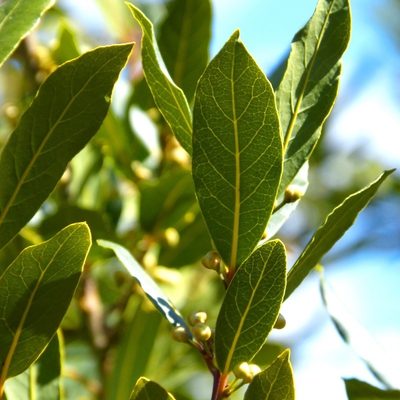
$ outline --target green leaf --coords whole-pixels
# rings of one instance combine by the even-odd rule
[[[250,361],[257,353],[263,345],[274,325],[279,313],[285,290],[286,266],[286,257],[284,245],[278,240],[266,242],[254,251],[251,255],[238,269],[229,286],[219,313],[216,325],[215,350],[217,362],[224,375],[228,374],[238,363]]]
[[[76,41],[76,37],[74,33],[68,25],[64,22],[62,22],[57,45],[55,49],[52,52],[52,57],[55,62],[59,65],[68,61],[75,58],[79,57],[80,53]]]
[[[208,50],[211,34],[211,4],[209,0],[176,0],[169,3],[169,12],[168,16],[161,27],[158,41],[161,54],[167,68],[170,73],[173,80],[184,92],[190,102],[193,98],[197,82],[207,65],[209,55]]]
[[[129,400],[175,400],[175,398],[163,388],[155,382],[151,381],[146,378],[142,377],[137,382]]]
[[[7,378],[17,375],[27,369],[38,357],[53,337],[70,303],[79,280],[85,260],[91,245],[90,231],[85,223],[77,223],[66,227],[51,239],[39,245],[27,247],[0,277],[0,335],[2,342],[0,349],[0,365],[2,366],[0,378],[0,389]]]
[[[47,400],[62,400],[61,375],[61,358],[60,343],[61,335],[58,330],[58,334],[54,335],[52,339],[37,361],[27,370],[23,373],[7,381],[5,387],[5,392],[8,398],[14,400],[30,400],[34,399]]]
[[[178,310],[173,305],[165,294],[154,281],[145,271],[142,267],[125,248],[113,242],[102,240],[97,240],[98,244],[103,247],[108,248],[113,250],[118,258],[136,280],[142,288],[145,294],[163,316],[174,326],[183,326],[188,333],[189,337],[192,337],[190,330],[186,324]]]
[[[282,165],[282,146],[278,119],[272,87],[239,38],[239,31],[236,31],[218,54],[210,63],[198,84],[194,108],[193,157],[193,176],[197,195],[203,215],[217,250],[231,271],[248,257],[259,241],[265,229],[274,205],[275,197],[280,181]]]
[[[40,89],[32,104],[22,117],[19,125],[10,137],[0,154],[0,249],[13,238],[32,217],[54,188],[64,171],[68,163],[89,141],[99,128],[108,111],[113,87],[130,54],[133,44],[125,44],[97,48],[72,61],[66,63],[49,76]]]
[[[285,301],[301,283],[322,258],[345,233],[354,223],[359,213],[364,209],[375,194],[380,186],[384,181],[394,170],[385,171],[385,172],[375,181],[365,188],[351,195],[340,205],[335,208],[328,216],[324,222],[315,233],[306,247],[291,269],[288,274],[287,286],[285,296]]]
[[[289,360],[290,352],[289,350],[285,350],[271,365],[256,375],[245,393],[244,400],[295,400],[295,392],[293,374],[292,368]]]
[[[360,381],[356,379],[344,379],[346,388],[347,395],[349,400],[400,400],[400,390],[383,390],[375,387],[365,382]]]
[[[184,149],[191,155],[192,153],[192,135],[191,114],[187,100],[182,90],[173,82],[161,57],[155,37],[152,23],[141,11],[130,3],[126,3],[130,9],[134,17],[140,25],[143,31],[142,38],[142,61],[144,74],[157,106],[159,110],[169,125],[172,131]]]
[[[52,6],[56,2],[53,0],[5,0],[0,6],[0,67],[18,45],[22,39],[27,36],[30,32],[39,22],[40,18],[44,12]]]
[[[279,192],[282,193],[291,182],[311,154],[320,136],[322,126],[329,114],[337,97],[341,67],[340,60],[349,43],[351,26],[350,4],[348,0],[319,0],[314,14],[307,24],[294,37],[286,71],[276,94],[276,98],[285,145],[284,170]]]

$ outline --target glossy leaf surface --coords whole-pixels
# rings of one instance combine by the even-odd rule
[[[268,367],[255,376],[245,393],[244,400],[295,400],[295,393],[293,371],[289,359],[290,351],[286,350]]]
[[[130,400],[161,400],[175,400],[174,397],[163,388],[155,382],[151,381],[146,378],[140,378],[137,382],[133,391],[131,395]]]
[[[378,179],[362,190],[350,196],[340,205],[331,212],[321,226],[315,233],[306,247],[289,272],[285,297],[286,300],[300,284],[321,259],[345,233],[354,223],[358,215],[367,205],[384,181],[394,170],[390,170],[383,173]]]
[[[400,390],[383,390],[379,388],[373,386],[368,383],[360,381],[356,379],[344,379],[345,383],[347,395],[349,400],[400,400]]]
[[[125,44],[97,48],[72,61],[65,63],[49,76],[42,85],[34,101],[22,117],[18,126],[9,138],[0,155],[0,248],[4,246],[33,216],[52,191],[63,174],[68,163],[88,142],[99,128],[109,108],[113,87],[131,52],[133,44]]]
[[[282,148],[278,117],[272,88],[265,76],[239,39],[239,31],[236,31],[209,65],[200,80],[197,89],[194,107],[193,158],[193,175],[197,195],[203,215],[215,245],[225,262],[232,270],[247,258],[260,240],[271,214],[280,180],[282,164]]]
[[[315,12],[309,22],[294,37],[286,71],[276,93],[276,98],[285,145],[284,170],[279,192],[283,192],[309,157],[319,138],[323,124],[330,112],[337,96],[341,69],[341,64],[340,60],[349,43],[351,26],[350,6],[348,0],[319,0]]]
[[[38,23],[42,14],[55,3],[55,0],[6,0],[1,2],[0,9],[0,67],[7,58],[24,38]]]
[[[237,363],[250,361],[263,345],[273,327],[278,315],[285,291],[286,265],[286,257],[284,245],[278,239],[266,243],[255,250],[252,254],[238,269],[228,288],[216,322],[215,352],[218,365],[224,374],[228,374]]]
[[[2,342],[0,349],[0,362],[2,366],[0,378],[0,386],[7,378],[17,375],[25,370],[35,361],[54,335],[70,303],[81,274],[86,257],[91,245],[91,241],[89,229],[85,223],[77,223],[66,227],[51,239],[41,244],[26,248],[0,277],[0,335]]]
[[[165,294],[154,281],[145,271],[142,267],[125,248],[115,243],[103,240],[97,240],[98,244],[103,247],[108,248],[113,250],[118,258],[131,274],[137,281],[149,299],[163,316],[174,326],[183,326],[187,331],[190,337],[193,337],[190,331],[178,310],[173,306],[171,302]]]
[[[173,82],[161,57],[155,37],[152,23],[140,10],[131,4],[127,3],[134,17],[140,25],[143,31],[142,38],[142,56],[143,70],[148,84],[158,108],[161,113],[169,125],[172,131],[184,149],[191,155],[192,153],[192,145],[191,141],[192,133],[192,118],[188,103],[182,90]]]

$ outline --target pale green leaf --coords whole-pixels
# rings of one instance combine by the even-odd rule
[[[337,96],[341,69],[341,58],[348,45],[350,37],[351,20],[349,0],[319,0],[314,14],[305,27],[298,32],[294,37],[286,71],[276,93],[276,98],[285,145],[284,170],[279,192],[282,193],[291,182],[303,164],[307,161],[320,136],[322,126],[330,112]]]
[[[197,82],[207,65],[208,59],[208,49],[211,36],[211,5],[210,0],[174,0],[168,4],[169,10],[168,16],[161,27],[158,43],[165,64],[173,80],[184,92],[190,102],[193,98]]]
[[[2,343],[0,347],[0,365],[2,366],[0,378],[0,389],[7,378],[17,375],[27,369],[38,357],[47,345],[55,333],[70,303],[81,274],[86,257],[91,245],[90,231],[85,223],[77,223],[66,227],[51,239],[39,245],[29,247],[22,251],[18,257],[5,271],[0,278],[0,335]]]
[[[27,36],[30,32],[38,23],[42,14],[54,4],[56,0],[6,0],[1,2],[0,9],[0,67],[18,45],[22,39]]]
[[[248,257],[259,241],[265,229],[272,211],[281,175],[282,163],[282,145],[277,112],[272,88],[265,76],[239,39],[239,31],[236,31],[209,65],[200,80],[197,88],[194,109],[193,156],[193,176],[197,195],[203,215],[217,250],[231,271]]]
[[[349,400],[400,400],[400,390],[383,390],[373,386],[365,382],[354,379],[344,379],[346,388],[347,395]]]
[[[285,350],[271,365],[256,375],[245,393],[244,400],[295,400],[295,392],[293,374],[292,368],[289,360],[290,352],[289,350]]]
[[[254,251],[251,255],[238,269],[229,286],[219,313],[216,325],[215,348],[216,360],[223,374],[228,374],[238,363],[250,361],[257,353],[263,345],[274,325],[279,313],[285,290],[286,270],[286,257],[284,245],[278,240],[266,242]]]
[[[315,233],[308,244],[291,269],[288,274],[287,286],[285,296],[286,300],[306,277],[322,258],[345,233],[354,223],[358,215],[367,205],[384,181],[394,170],[385,171],[385,172],[375,181],[365,188],[351,195],[341,204],[334,209]]]
[[[146,378],[142,377],[137,382],[133,391],[131,395],[130,400],[175,400],[175,398],[163,388],[155,382],[151,381]]]
[[[104,240],[97,240],[98,244],[103,247],[111,249],[114,251],[117,257],[137,281],[142,288],[145,294],[163,316],[174,326],[183,326],[188,333],[189,337],[192,337],[190,330],[186,324],[178,310],[173,305],[165,294],[154,281],[145,271],[142,267],[124,247],[112,242]]]
[[[108,111],[113,87],[130,54],[133,44],[126,44],[101,47],[89,52],[74,60],[64,64],[48,77],[41,87],[34,101],[22,117],[18,126],[12,134],[0,154],[0,248],[15,236],[19,231],[33,216],[52,191],[63,174],[68,163],[88,142],[99,128]]]
[[[184,149],[191,155],[192,153],[192,131],[191,114],[187,100],[182,90],[173,82],[161,57],[155,37],[152,23],[141,11],[130,3],[126,3],[130,9],[134,17],[138,22],[142,29],[142,61],[144,74],[157,106],[159,110],[169,125],[172,131]]]

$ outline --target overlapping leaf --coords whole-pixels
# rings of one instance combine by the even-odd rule
[[[314,14],[306,26],[297,33],[293,40],[287,68],[281,83],[277,90],[276,97],[285,145],[284,170],[279,192],[282,193],[309,157],[320,135],[322,126],[333,106],[338,92],[339,78],[341,71],[341,64],[340,60],[349,43],[351,25],[350,6],[348,0],[319,0]]]
[[[175,400],[175,398],[163,388],[155,382],[151,381],[146,378],[140,378],[137,382],[133,391],[131,395],[130,400],[151,400]]]
[[[192,145],[191,141],[192,133],[192,121],[191,114],[187,100],[182,90],[174,84],[170,76],[161,57],[155,37],[152,23],[146,17],[140,10],[131,4],[127,3],[133,15],[140,25],[143,31],[142,38],[142,57],[143,69],[146,79],[158,108],[161,113],[169,125],[172,131],[184,149],[191,155],[192,153]]]
[[[360,191],[355,193],[347,198],[344,202],[332,211],[321,226],[315,233],[306,247],[289,272],[285,297],[286,300],[300,284],[321,259],[345,233],[354,223],[357,216],[367,205],[371,199],[376,193],[383,181],[395,170],[385,171],[377,180],[376,180],[368,186]]]
[[[17,46],[20,42],[38,23],[42,14],[55,3],[55,0],[6,0],[1,2],[0,9],[0,67],[7,58]]]
[[[215,245],[225,262],[232,270],[247,258],[260,240],[272,211],[281,175],[282,163],[282,145],[274,94],[270,84],[239,38],[237,30],[210,64],[198,83],[194,107],[193,158],[193,176],[198,199],[205,220]]]
[[[273,327],[278,315],[285,291],[286,265],[285,247],[278,239],[266,243],[255,250],[252,254],[238,269],[227,290],[216,324],[215,349],[217,362],[223,374],[228,374],[237,363],[250,361],[261,348]]]
[[[295,392],[293,374],[292,368],[289,359],[290,351],[286,350],[268,367],[254,377],[245,394],[244,400],[295,400]]]
[[[54,335],[69,305],[79,280],[86,257],[91,245],[91,241],[89,229],[85,223],[76,223],[65,228],[47,242],[26,248],[0,277],[0,335],[2,343],[0,347],[0,389],[7,378],[17,375],[27,369],[38,357]]]
[[[0,248],[15,236],[19,231],[33,216],[54,188],[61,177],[68,163],[87,143],[98,130],[108,110],[113,87],[132,49],[133,44],[125,44],[97,48],[72,61],[66,63],[49,76],[40,89],[32,104],[22,117],[19,125],[10,137],[0,154]]]
[[[400,390],[384,390],[373,386],[368,383],[360,381],[356,379],[345,379],[346,392],[349,400],[400,400]]]

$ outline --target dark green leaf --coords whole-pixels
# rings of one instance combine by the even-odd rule
[[[172,80],[159,53],[158,46],[155,38],[152,24],[140,10],[131,4],[127,3],[133,15],[140,25],[143,31],[142,38],[142,60],[144,73],[149,86],[159,110],[169,125],[172,131],[184,149],[191,155],[192,151],[192,145],[191,140],[192,136],[191,113],[185,96],[183,92]]]
[[[49,76],[42,86],[32,104],[22,117],[19,126],[11,135],[0,155],[0,248],[15,236],[19,231],[32,217],[51,192],[62,175],[68,163],[87,143],[99,128],[109,108],[113,87],[132,49],[133,44],[123,44],[104,47],[93,50],[72,61],[66,63]]]
[[[306,247],[289,272],[285,297],[286,300],[300,284],[321,259],[345,233],[354,223],[358,215],[367,205],[385,179],[395,170],[390,170],[383,173],[378,179],[362,190],[350,196],[340,205],[331,212],[321,226],[315,233]]]
[[[197,82],[206,67],[208,60],[208,50],[211,34],[211,5],[209,0],[176,0],[169,3],[169,13],[161,28],[160,32],[159,43],[160,51],[173,80],[184,92],[190,102],[193,98]]]
[[[279,184],[282,166],[282,146],[278,119],[273,92],[270,84],[239,38],[237,30],[209,65],[200,80],[197,88],[194,109],[193,158],[193,174],[197,195],[203,215],[215,245],[225,262],[232,270],[249,256],[259,241],[265,229],[274,205],[275,197]]]
[[[216,324],[215,349],[216,357],[219,367],[224,374],[228,374],[238,363],[250,361],[257,353],[263,345],[274,325],[279,313],[285,290],[286,266],[286,257],[284,245],[278,240],[266,242],[254,251],[251,255],[238,269],[227,290]]]
[[[333,106],[338,92],[339,78],[341,71],[341,58],[348,45],[350,36],[351,24],[349,0],[319,0],[314,14],[306,26],[297,33],[294,37],[286,71],[281,83],[276,93],[276,97],[285,145],[284,170],[279,192],[282,193],[291,182],[301,167],[308,159],[320,136],[322,126]]]
[[[289,360],[290,352],[289,350],[285,350],[270,366],[256,375],[245,393],[244,400],[295,400],[295,392],[293,374],[292,368]]]
[[[0,389],[7,378],[17,375],[27,369],[38,357],[54,335],[70,303],[81,274],[86,257],[91,245],[90,231],[84,222],[68,226],[47,242],[26,248],[0,277],[0,335],[2,342],[0,349],[0,363],[2,367],[0,379]]]
[[[166,391],[166,390],[156,383],[147,379],[142,377],[137,382],[133,391],[131,395],[130,400],[175,400],[173,396]]]
[[[356,379],[344,379],[346,388],[347,395],[349,400],[400,400],[400,390],[383,390],[375,387],[365,382],[360,381]]]
[[[29,34],[29,33],[38,23],[42,14],[54,4],[55,0],[6,0],[1,2],[0,9],[0,66],[14,50],[22,39]]]

